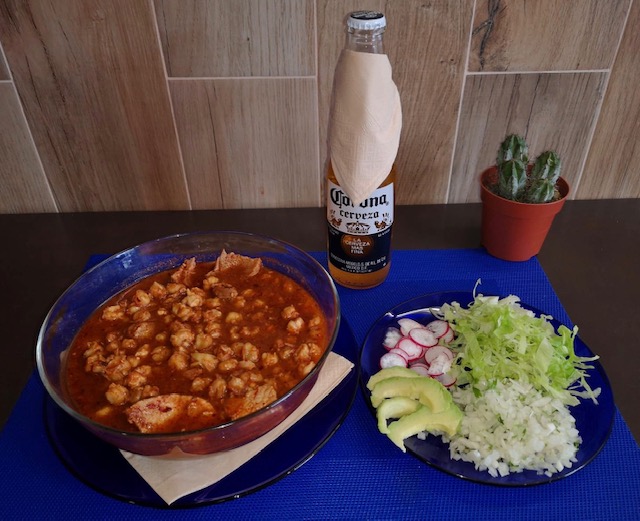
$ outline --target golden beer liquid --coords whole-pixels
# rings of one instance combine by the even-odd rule
[[[370,273],[353,273],[344,271],[333,264],[331,260],[331,251],[328,251],[328,261],[329,272],[335,282],[342,286],[353,289],[366,289],[374,287],[385,281],[390,269],[391,260],[382,268]],[[384,187],[394,183],[396,174],[395,164],[391,171],[380,187]],[[330,161],[329,162],[328,173],[327,178],[332,182],[339,185],[332,168]],[[391,252],[387,251],[387,257],[389,258]],[[332,247],[327,243],[328,250]]]

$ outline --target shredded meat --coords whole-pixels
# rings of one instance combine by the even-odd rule
[[[196,262],[195,257],[187,260],[180,266],[178,270],[171,275],[171,279],[176,283],[185,285],[186,286],[191,286],[193,283],[192,279],[195,273],[196,266]]]
[[[227,253],[224,249],[215,263],[214,272],[223,272],[232,269],[238,269],[244,276],[249,277],[255,276],[260,270],[262,266],[262,260],[259,258],[252,258],[233,253]]]
[[[240,399],[240,405],[234,410],[232,410],[230,415],[232,419],[236,419],[256,411],[271,403],[277,399],[277,393],[275,388],[269,384],[265,384],[255,388],[250,389],[243,398]]]
[[[198,397],[175,394],[170,394],[150,398],[138,401],[127,409],[127,417],[129,422],[133,424],[143,433],[175,432],[182,429],[176,428],[184,418],[188,418],[192,423],[194,418],[201,416],[212,416],[215,411],[211,403],[204,399]]]

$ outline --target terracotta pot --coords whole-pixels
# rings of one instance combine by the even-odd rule
[[[496,183],[498,175],[496,166],[487,169],[481,174],[482,224],[482,244],[491,255],[508,261],[525,261],[538,254],[546,237],[555,216],[562,208],[569,192],[569,185],[562,177],[558,180],[557,187],[561,195],[559,200],[547,203],[520,203],[503,198],[493,193],[487,186]]]

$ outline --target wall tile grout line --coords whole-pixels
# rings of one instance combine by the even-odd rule
[[[157,43],[165,79],[165,83],[169,104],[174,133],[178,151],[178,157],[182,172],[183,179],[186,190],[189,210],[193,210],[193,206],[191,198],[191,193],[187,176],[177,125],[169,81],[169,78],[162,43],[160,36],[159,26],[156,12],[153,0],[148,0],[148,4],[153,20]]]
[[[235,81],[240,80],[244,81],[249,80],[281,80],[312,79],[317,80],[317,74],[315,75],[293,76],[244,76],[234,77],[230,76],[226,77],[207,76],[197,77],[187,77],[169,76],[166,78],[170,81],[187,81],[210,80],[226,80]]]
[[[52,201],[55,209],[55,213],[60,213],[60,208],[49,179],[46,173],[43,162],[34,137],[31,127],[27,118],[25,110],[13,77],[12,71],[2,45],[0,43],[0,59],[3,60],[6,69],[10,79],[0,81],[0,84],[11,84],[13,88],[13,92],[17,101],[24,123],[28,133],[30,143],[29,143],[33,150],[38,164],[40,168],[40,173],[43,178],[48,194]]]
[[[529,75],[552,74],[569,74],[608,73],[612,70],[608,68],[606,69],[578,69],[546,70],[520,71],[516,70],[502,71],[468,71],[466,75],[473,76],[507,75]]]
[[[19,95],[15,82],[11,81],[16,99],[26,127],[28,132],[30,143],[40,168],[41,177],[42,176],[49,195],[55,208],[56,213],[60,213],[60,208],[49,179],[46,173],[40,153],[37,147],[33,133],[25,112],[24,107]]]
[[[631,0],[626,15],[625,20],[619,35],[614,56],[610,65],[609,72],[606,77],[602,93],[601,98],[595,112],[594,117],[585,146],[585,151],[582,157],[580,168],[572,190],[573,193],[571,199],[574,199],[583,177],[587,161],[590,154],[596,130],[600,120],[600,116],[607,92],[612,73],[611,72],[615,66],[623,39],[626,32],[631,11],[633,7],[633,0]]]
[[[449,166],[449,171],[447,188],[445,196],[444,204],[450,203],[449,201],[453,179],[453,170],[460,127],[460,123],[462,116],[462,109],[464,101],[464,94],[466,86],[467,73],[471,51],[471,46],[473,34],[473,29],[475,21],[476,4],[477,0],[474,0],[468,34],[466,55],[462,72],[462,81],[460,87],[460,93],[458,105],[458,111],[451,150],[451,156]]]
[[[9,76],[9,78],[13,78],[12,77],[11,71],[9,67],[8,61],[4,52],[3,46],[2,45],[0,41],[0,67],[4,66],[4,68]],[[11,81],[11,79],[7,80],[0,80],[0,82],[9,81]]]
[[[319,126],[320,122],[320,109],[319,105],[320,101],[319,88],[319,63],[318,40],[318,9],[317,2],[314,2],[313,13],[314,48],[315,56],[314,65],[315,63],[315,73],[314,77],[315,83],[315,121],[316,137],[315,141],[316,159],[315,164],[317,169],[318,185],[319,190],[318,194],[317,203],[321,208],[325,203],[324,196],[324,173],[320,167],[321,151],[320,136],[321,134]]]

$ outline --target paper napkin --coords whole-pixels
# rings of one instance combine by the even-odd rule
[[[330,158],[338,183],[356,206],[366,198],[382,183],[389,173],[397,155],[402,124],[401,104],[398,90],[392,79],[391,66],[387,55],[358,52],[343,50],[336,68],[329,130]]]
[[[331,352],[321,370],[314,386],[307,397],[295,411],[280,424],[261,437],[236,449],[209,455],[195,455],[185,454],[177,448],[166,456],[143,456],[120,450],[126,459],[142,477],[167,504],[171,504],[182,497],[216,483],[247,462],[298,421],[326,397],[353,369],[353,363],[338,354]]]

